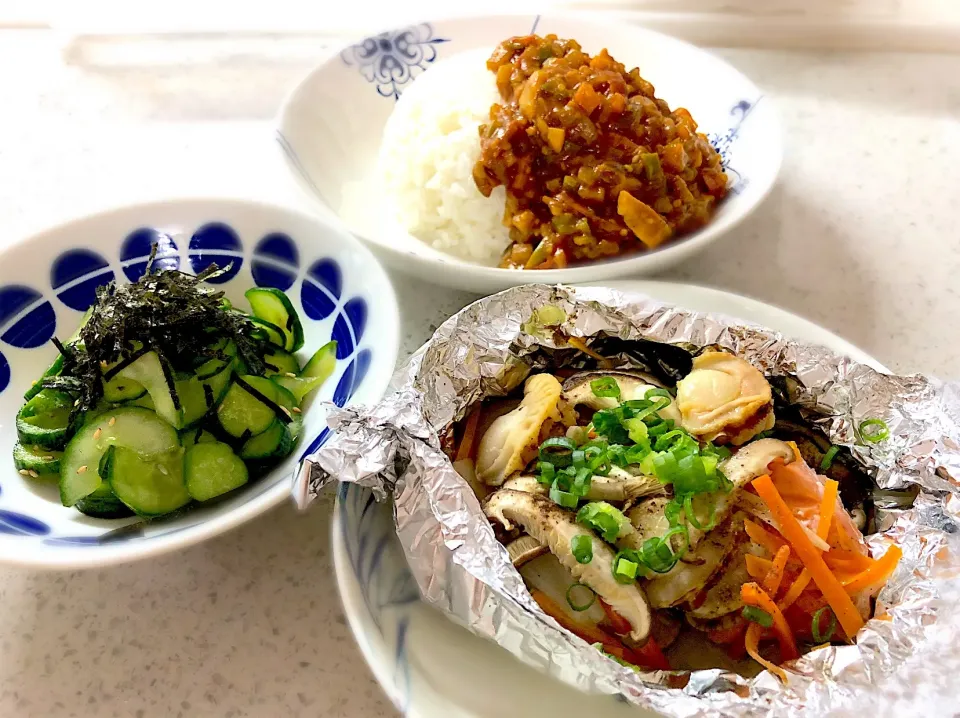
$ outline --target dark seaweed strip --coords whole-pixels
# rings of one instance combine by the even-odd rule
[[[291,418],[282,407],[271,400],[246,382],[237,375],[234,380],[242,388],[271,409],[283,423],[288,424],[291,422]]]
[[[157,351],[160,362],[165,382],[167,385],[175,410],[179,411],[182,407],[178,393],[175,387],[175,382],[171,366],[164,355]]]
[[[151,350],[147,347],[143,347],[122,360],[108,370],[103,373],[103,380],[108,381],[117,375],[121,371],[129,366]]]
[[[208,411],[213,408],[214,404],[214,400],[212,388],[207,383],[202,384],[204,393],[205,403],[207,407]]]

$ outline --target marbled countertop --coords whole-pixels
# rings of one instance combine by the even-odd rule
[[[957,378],[960,251],[955,243],[960,156],[960,56],[802,53],[738,50],[719,52],[762,86],[781,111],[787,147],[781,181],[763,207],[739,231],[666,277],[721,287],[779,304],[838,332],[898,371],[924,371]],[[331,497],[300,516],[287,505],[219,539],[150,562],[80,573],[44,573],[0,568],[0,716],[340,716],[362,718],[394,714],[357,651],[339,605],[329,552]],[[65,39],[50,31],[0,31],[0,220],[0,245],[59,220],[131,201],[190,195],[244,196],[295,204],[301,201],[284,173],[271,138],[272,117],[288,89],[326,52],[320,43],[278,38],[251,40],[184,39],[176,40]],[[399,276],[394,278],[403,314],[403,353],[413,350],[445,317],[472,299],[468,294],[426,287]]]

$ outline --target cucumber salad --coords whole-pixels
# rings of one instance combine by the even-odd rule
[[[302,366],[295,354],[305,344],[301,322],[286,294],[274,288],[252,288],[245,295],[252,313],[242,312],[206,281],[229,271],[212,265],[196,276],[173,270],[153,270],[152,262],[136,284],[102,286],[75,335],[64,342],[53,338],[60,355],[28,391],[16,419],[18,439],[12,454],[20,474],[35,479],[58,479],[61,503],[97,518],[155,517],[219,497],[266,473],[292,452],[302,427],[301,404],[332,374],[336,360],[336,342],[323,345]]]

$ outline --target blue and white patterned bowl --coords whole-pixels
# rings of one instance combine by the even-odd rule
[[[684,260],[736,226],[757,207],[775,182],[783,155],[779,125],[773,106],[745,76],[717,57],[676,39],[622,22],[588,21],[579,16],[516,16],[459,18],[389,30],[348,47],[312,71],[288,97],[277,119],[276,140],[292,175],[320,213],[338,215],[356,236],[363,238],[389,264],[430,282],[485,293],[529,282],[583,282],[655,273]],[[628,67],[637,66],[671,107],[686,106],[719,150],[731,181],[731,191],[708,226],[655,251],[596,264],[534,272],[521,272],[474,264],[433,249],[381,217],[375,189],[368,207],[358,212],[353,200],[345,201],[344,188],[354,182],[372,183],[384,125],[402,91],[433,65],[463,51],[493,47],[508,37],[532,32],[576,39],[590,53],[606,48]]]
[[[321,445],[329,435],[321,400],[340,404],[377,401],[387,386],[398,352],[398,308],[390,281],[371,253],[346,232],[297,211],[256,203],[227,200],[182,200],[128,207],[83,218],[39,234],[0,252],[0,562],[42,567],[81,568],[141,558],[192,544],[222,532],[280,503],[289,495],[292,473],[300,458]],[[144,273],[151,245],[159,243],[157,266],[196,273],[212,262],[234,269],[214,280],[236,306],[245,307],[244,291],[254,286],[278,287],[287,293],[304,322],[305,355],[332,339],[338,340],[337,370],[304,410],[304,433],[295,453],[266,476],[219,504],[193,509],[180,517],[143,524],[134,519],[108,520],[90,518],[60,505],[56,483],[18,475],[10,454],[16,439],[15,416],[23,401],[23,393],[52,361],[57,352],[50,339],[70,336],[102,283],[135,281]]]

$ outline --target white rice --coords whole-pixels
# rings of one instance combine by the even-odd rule
[[[378,170],[386,196],[389,216],[412,235],[438,250],[484,264],[495,264],[509,243],[508,229],[502,224],[505,199],[504,187],[497,187],[488,199],[478,191],[471,173],[480,153],[478,126],[488,120],[490,105],[499,100],[494,76],[484,65],[491,51],[482,49],[459,54],[434,64],[404,90],[385,126],[378,161]]]

